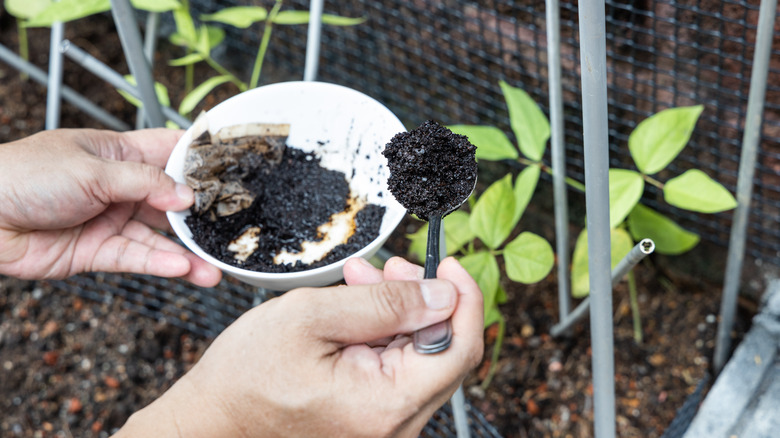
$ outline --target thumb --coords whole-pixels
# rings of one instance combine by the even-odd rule
[[[348,345],[367,342],[401,333],[409,333],[447,319],[451,316],[457,304],[458,291],[450,281],[439,279],[427,279],[412,281],[391,281],[368,285],[329,288],[317,290],[306,290],[304,299],[310,314],[310,322],[317,327],[309,327],[313,333],[317,333],[324,341]]]
[[[194,192],[185,184],[178,183],[160,168],[149,164],[127,161],[109,161],[107,166],[102,167],[102,183],[103,191],[108,193],[111,202],[133,202],[144,201],[154,208],[161,211],[179,211],[190,207],[194,201]]]

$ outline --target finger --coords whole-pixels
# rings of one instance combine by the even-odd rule
[[[301,328],[310,333],[317,333],[325,342],[339,344],[351,344],[362,343],[402,333],[408,333],[446,319],[453,313],[457,300],[457,292],[454,285],[447,280],[430,279],[426,280],[384,282],[375,284],[321,289],[300,289],[287,294],[290,298],[289,304],[299,308],[304,315],[300,321],[307,325]]]
[[[423,279],[424,275],[424,268],[418,265],[411,263],[400,257],[395,256],[389,259],[386,263],[384,269],[384,278],[389,281],[394,280],[408,280]]]
[[[103,203],[133,202],[144,201],[156,209],[163,211],[179,211],[190,207],[194,201],[194,193],[187,185],[176,182],[160,168],[147,164],[141,163],[106,160],[96,169],[97,187],[91,188],[94,192],[98,193]]]
[[[153,128],[126,132],[122,133],[123,137],[123,157],[139,156],[138,161],[161,168],[165,167],[172,151],[178,141],[185,131],[181,130],[175,130],[163,128]]]
[[[189,261],[190,267],[190,271],[185,275],[179,275],[185,280],[202,287],[212,287],[217,285],[222,277],[221,271],[217,268],[194,254],[182,246],[163,235],[150,229],[139,222],[133,221],[129,221],[122,231],[122,235],[134,241],[139,242],[151,248],[183,255]],[[176,275],[160,275],[167,277],[173,277]]]
[[[363,258],[354,257],[347,260],[344,266],[343,271],[344,279],[347,285],[351,285],[377,283],[383,281],[383,275],[381,270],[376,268]]]

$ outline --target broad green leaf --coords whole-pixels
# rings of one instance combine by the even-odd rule
[[[222,75],[209,78],[184,97],[179,107],[179,114],[188,114],[195,109],[199,102],[209,94],[213,89],[222,84],[230,81],[231,77],[228,75]]]
[[[499,286],[496,295],[496,303],[499,304],[503,304],[507,302],[508,301],[508,297],[506,292],[504,288],[499,284]]]
[[[588,295],[590,290],[589,277],[589,258],[588,251],[587,230],[583,230],[578,237],[575,246],[574,252],[572,258],[572,268],[571,279],[572,295],[576,298],[582,298]],[[610,231],[611,257],[611,270],[630,252],[634,245],[630,235],[624,229],[613,229]]]
[[[447,127],[456,134],[465,135],[471,143],[477,147],[476,156],[478,160],[485,160],[496,161],[508,159],[513,160],[517,159],[519,155],[518,151],[504,133],[500,129],[490,126],[466,125],[453,125]]]
[[[485,312],[484,323],[484,328],[488,328],[494,324],[499,323],[504,319],[497,306],[494,306]]]
[[[110,10],[110,0],[62,0],[60,1],[51,3],[37,14],[29,19],[24,25],[28,27],[45,27],[50,26],[56,22],[66,22],[105,12]]]
[[[167,88],[161,83],[155,81],[155,94],[161,106],[170,107],[170,100]],[[129,102],[133,105],[139,108],[143,107],[141,100],[122,90],[117,89],[118,92]],[[124,79],[130,84],[136,87],[137,83],[133,75],[125,75]]]
[[[550,244],[543,238],[531,232],[523,232],[516,238],[506,245],[504,252],[504,258],[507,276],[514,281],[526,284],[535,283],[542,280],[548,275],[552,268],[554,263],[554,253]]]
[[[725,187],[712,179],[702,171],[697,169],[692,169],[666,182],[663,191],[666,202],[677,207],[688,210],[705,213],[715,213],[732,209],[737,206],[737,201]]]
[[[171,66],[180,66],[191,65],[204,60],[204,56],[199,53],[192,53],[183,57],[171,60],[167,63]]]
[[[463,211],[455,211],[443,218],[443,224],[445,232],[446,255],[452,255],[459,251],[466,244],[472,241],[476,237],[470,227],[469,220],[469,214]]]
[[[171,11],[178,8],[182,6],[181,2],[177,0],[131,0],[131,3],[135,8],[151,12],[164,12]]]
[[[491,254],[485,251],[481,251],[462,257],[459,261],[463,267],[474,279],[483,293],[484,309],[486,313],[495,305],[499,287],[500,273],[496,258]]]
[[[52,2],[52,0],[5,0],[4,5],[8,13],[19,19],[29,19],[37,15],[47,8]]]
[[[698,119],[704,108],[701,104],[696,106],[672,108],[661,111],[641,122],[630,134],[628,144],[631,155],[638,169],[643,173],[649,175],[655,174],[663,169],[675,158],[688,142]]]
[[[520,219],[532,197],[539,179],[541,170],[539,166],[533,165],[527,167],[518,175],[514,186],[515,204],[515,209],[512,222],[517,223]]]
[[[452,255],[456,253],[467,243],[473,240],[475,236],[471,230],[469,224],[469,214],[463,211],[457,210],[444,217],[442,222],[445,230],[445,246],[447,255]],[[428,224],[426,223],[416,232],[406,237],[412,240],[408,252],[415,256],[420,261],[424,261],[426,253]]]
[[[609,169],[610,228],[614,228],[620,224],[639,201],[642,195],[644,188],[644,181],[641,174],[632,170],[620,169]]]
[[[541,161],[551,132],[549,121],[536,103],[524,90],[512,86],[502,80],[500,86],[507,104],[511,127],[517,139],[520,151],[528,158],[534,161]]]
[[[510,234],[515,225],[512,221],[515,214],[515,207],[516,203],[513,191],[511,175],[507,174],[506,176],[490,185],[479,198],[473,208],[470,219],[470,226],[474,233],[491,249],[497,249]]]
[[[237,6],[235,7],[229,7],[218,11],[212,14],[204,14],[200,16],[201,20],[217,22],[233,26],[239,28],[247,28],[257,22],[266,20],[268,16],[268,12],[265,8],[257,6]]]
[[[698,235],[684,229],[667,217],[639,203],[628,216],[628,226],[632,236],[637,240],[648,238],[652,239],[655,244],[655,251],[662,254],[671,255],[677,255],[688,251],[698,244],[700,239]]]
[[[171,41],[178,45],[194,48],[196,46],[198,37],[192,17],[186,5],[182,5],[182,6],[173,10],[173,15],[176,26],[175,36],[171,35]]]

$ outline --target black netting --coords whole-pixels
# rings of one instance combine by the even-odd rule
[[[356,27],[324,26],[319,79],[356,88],[384,102],[410,128],[431,117],[447,124],[492,124],[511,134],[498,82],[502,79],[529,92],[547,110],[547,64],[544,2],[482,1],[351,0],[325,3],[325,13],[366,17],[368,22]],[[626,138],[639,121],[668,107],[701,104],[706,106],[688,147],[658,179],[665,180],[692,167],[700,168],[735,192],[758,17],[758,0],[742,1],[717,0],[645,1],[611,0],[607,2],[607,35],[611,156],[611,165],[623,167],[631,165]],[[780,130],[780,43],[775,43],[773,52],[749,228],[748,254],[774,264],[780,263]],[[569,175],[583,181],[581,112],[576,1],[562,1],[561,6],[561,46]],[[264,72],[266,82],[302,77],[307,26],[277,26]],[[704,216],[665,205],[657,189],[650,187],[647,193],[649,203],[712,242],[726,246],[731,225],[731,212]],[[237,67],[250,65],[261,34],[259,28],[256,33],[237,31],[228,40],[227,56]],[[234,0],[193,0],[193,7],[206,13],[229,5],[254,3]],[[285,8],[307,9],[309,1],[285,1]],[[268,7],[271,1],[254,1]]]

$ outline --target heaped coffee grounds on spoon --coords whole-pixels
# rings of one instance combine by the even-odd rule
[[[411,213],[424,220],[435,214],[444,215],[460,205],[472,193],[477,175],[477,164],[475,160],[476,147],[469,142],[466,136],[457,134],[435,122],[429,120],[413,130],[396,134],[386,146],[383,155],[387,158],[390,175],[388,179],[388,188],[399,203]]]
[[[349,186],[343,173],[323,168],[315,155],[292,147],[286,147],[278,164],[261,159],[242,159],[236,168],[226,170],[241,175],[240,184],[255,196],[249,207],[223,217],[207,212],[199,214],[192,209],[186,222],[193,234],[193,238],[201,248],[223,262],[249,270],[276,273],[301,271],[326,265],[347,257],[369,244],[379,233],[385,207],[363,203],[351,197]],[[323,239],[320,226],[335,221],[332,216],[347,212],[349,220],[340,223],[351,223],[354,228],[346,243],[338,244],[322,258],[315,261],[295,260],[279,264],[275,259],[282,252],[298,254],[306,242],[317,242]]]

